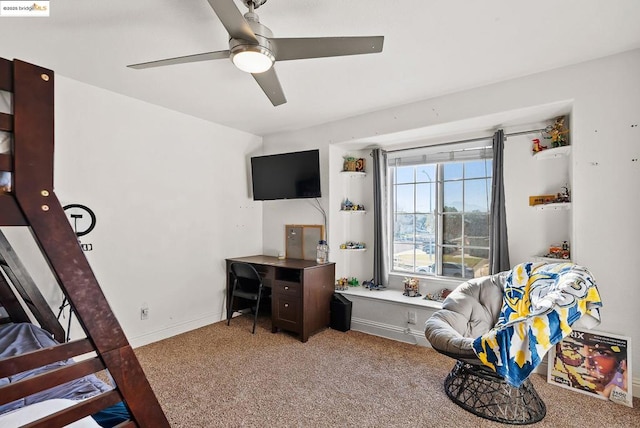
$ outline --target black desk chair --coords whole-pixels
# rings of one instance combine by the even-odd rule
[[[255,334],[255,330],[261,299],[269,295],[269,289],[262,284],[262,279],[256,269],[251,264],[239,262],[235,262],[230,265],[230,270],[233,277],[233,285],[227,312],[227,325],[229,325],[234,312],[233,308],[235,297],[249,300],[255,303],[255,308],[251,308],[254,313],[254,320],[252,333]]]

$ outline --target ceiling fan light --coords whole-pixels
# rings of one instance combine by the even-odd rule
[[[261,73],[270,69],[273,65],[275,58],[271,52],[263,47],[253,45],[255,46],[238,46],[232,51],[231,58],[236,67],[243,71],[250,73]]]

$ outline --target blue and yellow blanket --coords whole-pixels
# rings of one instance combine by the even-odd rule
[[[600,323],[599,308],[602,304],[594,279],[588,270],[583,267],[570,263],[523,263],[514,267],[505,280],[503,304],[498,322],[492,330],[474,340],[474,351],[483,364],[491,368],[513,386],[519,386],[539,364],[548,350],[571,332],[571,325],[585,315],[584,323],[586,327],[591,328]]]

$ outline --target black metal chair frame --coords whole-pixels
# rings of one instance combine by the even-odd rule
[[[252,264],[239,262],[235,262],[230,265],[230,271],[233,277],[233,286],[230,296],[230,300],[227,311],[227,325],[230,325],[230,321],[234,312],[234,300],[236,297],[249,300],[255,303],[254,317],[252,333],[254,335],[259,311],[260,303],[265,293],[264,286],[260,275]],[[247,285],[243,280],[253,281],[253,284]],[[258,290],[255,291],[251,290],[254,288]]]
[[[447,396],[456,404],[475,415],[498,422],[516,425],[522,425],[536,423],[543,419],[546,414],[546,406],[535,390],[530,380],[526,379],[518,388],[509,384],[500,376],[488,369],[480,363],[476,364],[459,359],[452,370],[445,379],[444,385]]]

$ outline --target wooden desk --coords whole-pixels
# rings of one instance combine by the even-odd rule
[[[270,256],[257,255],[253,256],[226,259],[227,281],[227,309],[230,302],[230,294],[233,283],[230,272],[230,265],[234,262],[243,262],[252,264],[263,278],[263,284],[272,289],[272,303],[271,308],[272,330],[273,334],[280,329],[296,333],[300,336],[301,342],[306,342],[310,335],[328,326],[330,322],[330,300],[334,292],[335,270],[335,263],[331,262],[322,265],[310,260],[288,259],[280,259]],[[234,310],[240,308],[234,303]]]

